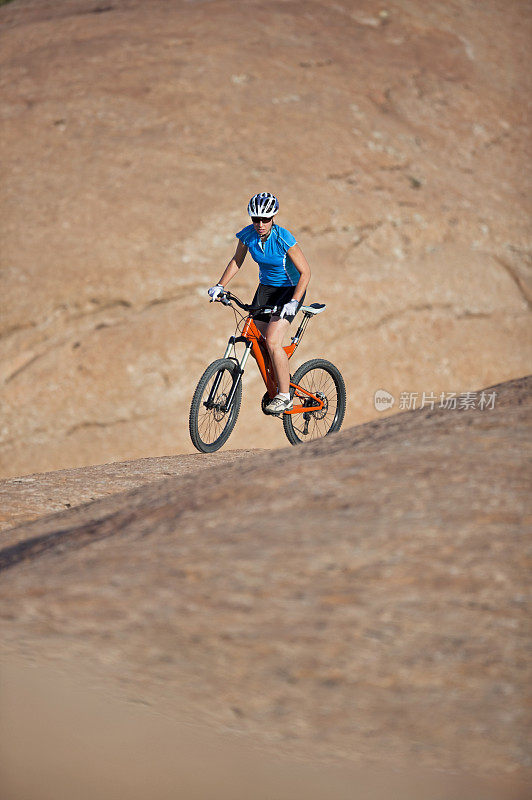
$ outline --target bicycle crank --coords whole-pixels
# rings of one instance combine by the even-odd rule
[[[265,410],[266,405],[270,402],[270,397],[267,391],[263,396],[261,400],[261,409],[263,413],[267,416],[269,416]]]

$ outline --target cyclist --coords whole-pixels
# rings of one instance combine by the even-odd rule
[[[282,307],[280,313],[271,317],[260,312],[252,313],[255,323],[265,338],[266,344],[275,372],[279,392],[264,409],[269,414],[278,414],[293,408],[293,403],[290,396],[290,373],[288,357],[283,347],[283,340],[294,318],[302,304],[310,278],[310,267],[296,239],[291,233],[273,222],[280,206],[277,198],[268,191],[253,195],[249,202],[247,210],[252,223],[237,233],[238,244],[234,255],[217,284],[207,290],[212,302],[217,298],[241,267],[248,251],[259,266],[259,284],[252,302],[253,306],[277,305]]]

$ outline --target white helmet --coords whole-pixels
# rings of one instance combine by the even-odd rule
[[[276,214],[279,208],[279,203],[276,197],[272,194],[268,192],[263,192],[253,196],[249,202],[247,210],[250,217],[262,217],[271,218]]]

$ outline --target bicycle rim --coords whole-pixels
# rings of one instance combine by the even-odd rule
[[[242,387],[239,381],[230,409],[226,410],[225,405],[233,386],[234,381],[238,379],[238,365],[230,359],[220,359],[209,365],[198,383],[192,400],[189,419],[189,427],[191,439],[195,447],[202,452],[213,452],[221,448],[229,437],[236,423],[241,403]]]
[[[320,398],[324,403],[324,408],[320,411],[283,415],[283,427],[288,440],[293,444],[312,441],[321,438],[340,429],[345,415],[346,399],[346,391],[343,377],[335,365],[323,359],[313,359],[300,367],[294,375],[293,382],[308,392]],[[307,399],[305,393],[295,390],[294,405],[315,405],[314,401]]]

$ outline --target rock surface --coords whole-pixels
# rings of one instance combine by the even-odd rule
[[[0,8],[2,51],[0,56],[2,192],[0,210],[2,309],[0,320],[0,375],[3,382],[0,473],[4,477],[97,463],[191,451],[186,422],[191,393],[206,364],[220,354],[233,325],[228,310],[207,305],[205,289],[215,281],[234,251],[234,232],[247,223],[245,207],[250,194],[268,188],[281,198],[280,223],[295,232],[314,271],[308,299],[325,301],[330,309],[312,325],[296,359],[327,356],[343,371],[350,395],[346,423],[352,425],[375,417],[374,391],[467,391],[530,372],[530,271],[527,191],[529,6],[527,2],[404,0],[400,3],[293,1],[210,2],[117,0],[101,6],[89,0],[17,0]],[[231,446],[248,449],[284,445],[281,429],[261,416],[259,379],[248,370],[244,406]],[[256,266],[249,262],[231,285],[248,299],[256,283]]]
[[[91,467],[37,474],[0,481],[0,532],[51,513],[80,505],[113,494],[160,480],[167,476],[190,475],[213,465],[221,467],[258,451],[229,451],[224,453],[190,455],[140,459],[133,462],[113,463]],[[5,535],[0,538],[2,546],[6,545],[8,539]]]
[[[530,728],[525,699],[529,670],[527,531],[531,511],[526,457],[531,444],[531,378],[493,387],[497,394],[496,408],[485,410],[419,410],[368,423],[299,448],[255,454],[222,465],[173,477],[71,509],[2,533],[0,602],[3,652],[69,669],[78,662],[117,694],[163,710],[166,717],[190,718],[218,731],[231,731],[276,753],[321,763],[331,759],[354,764],[384,764],[392,770],[413,762],[419,767],[480,776],[530,778],[527,745]],[[80,501],[86,496],[82,469],[67,473],[73,498],[77,482]],[[130,464],[130,469],[153,479],[153,461]],[[185,697],[186,713],[176,699]]]

